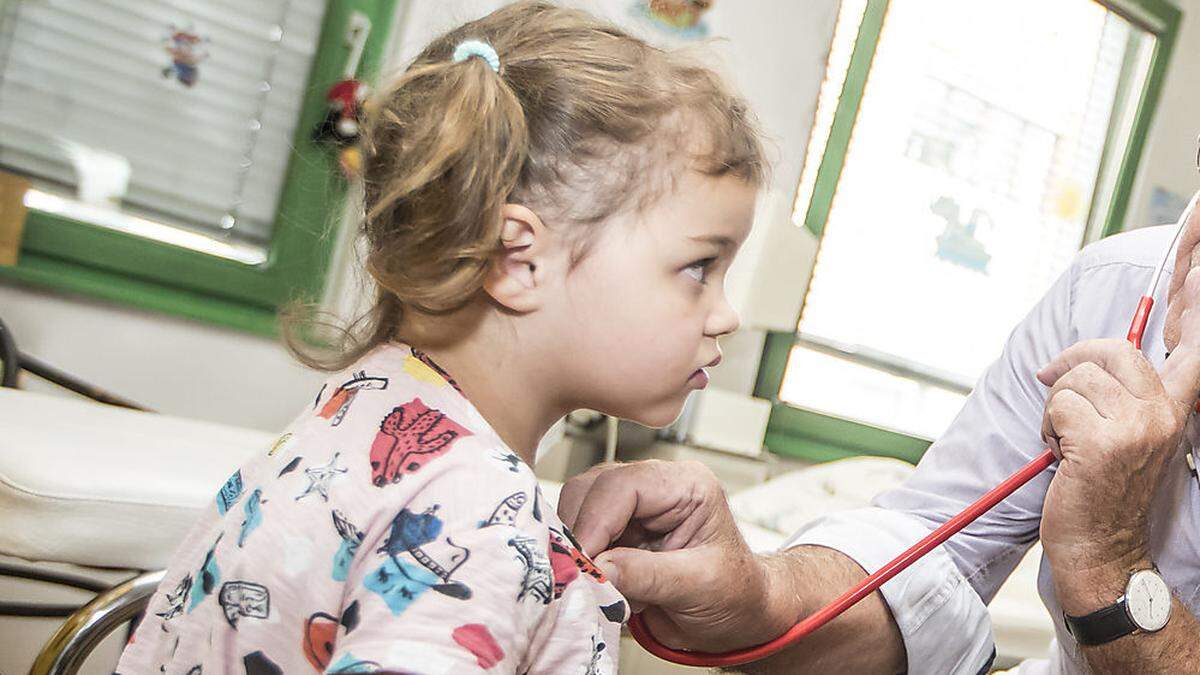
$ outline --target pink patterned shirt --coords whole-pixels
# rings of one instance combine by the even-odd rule
[[[627,604],[583,553],[541,494],[532,471],[504,443],[440,368],[424,355],[399,344],[377,349],[352,368],[329,379],[312,404],[269,449],[233,473],[178,551],[117,669],[126,675],[228,673],[543,673],[616,674],[620,628],[628,616]]]

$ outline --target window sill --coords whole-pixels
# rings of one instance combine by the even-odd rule
[[[764,443],[772,453],[818,463],[865,455],[897,458],[916,465],[933,441],[916,437],[850,420],[799,408],[783,403],[777,403],[773,408]]]
[[[278,335],[276,312],[271,309],[171,287],[91,268],[29,251],[22,251],[17,266],[0,266],[0,281],[58,291],[68,294],[106,301],[185,318],[261,336],[274,337]]]

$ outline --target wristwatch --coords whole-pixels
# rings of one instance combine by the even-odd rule
[[[1130,577],[1124,593],[1114,604],[1084,616],[1076,617],[1064,614],[1064,622],[1067,630],[1079,644],[1087,646],[1100,645],[1136,632],[1155,632],[1163,628],[1170,619],[1173,599],[1169,588],[1157,570],[1152,568],[1136,571]]]

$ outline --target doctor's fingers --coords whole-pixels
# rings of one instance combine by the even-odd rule
[[[1070,346],[1037,373],[1037,377],[1044,385],[1051,386],[1073,369],[1084,363],[1091,362],[1107,372],[1135,397],[1142,399],[1151,399],[1161,394],[1163,385],[1154,369],[1141,353],[1126,340],[1112,339],[1098,339],[1080,342]]]
[[[1107,419],[1115,419],[1123,413],[1136,407],[1138,401],[1129,390],[1110,373],[1094,362],[1085,361],[1070,370],[1056,381],[1048,393],[1047,400],[1051,400],[1057,393],[1067,390],[1074,391],[1089,401],[1100,415]]]
[[[1164,387],[1172,399],[1189,407],[1193,405],[1200,389],[1200,266],[1190,270],[1187,277],[1184,295],[1175,299],[1175,303],[1183,306],[1178,319],[1179,329],[1179,341],[1168,357],[1163,367],[1162,378]]]
[[[727,565],[726,561],[715,558],[709,550],[703,548],[658,552],[623,547],[611,549],[600,554],[594,562],[633,605],[655,606],[670,610],[687,610],[703,604],[716,589],[728,586],[728,580],[721,578],[721,572]]]
[[[562,488],[559,495],[557,509],[558,516],[567,527],[574,530],[579,511],[585,497],[590,490],[597,477],[603,472],[615,469],[621,465],[615,463],[595,465],[585,472],[568,479]]]
[[[635,521],[649,532],[665,535],[663,542],[667,548],[685,548],[724,502],[724,495],[719,482],[709,469],[696,462],[668,462],[652,460],[623,465],[598,473],[583,497],[575,521],[573,532],[586,553],[593,556],[606,549],[626,531],[630,523]]]
[[[1048,400],[1043,419],[1042,430],[1043,439],[1049,442],[1056,456],[1061,460],[1063,456],[1062,446],[1077,447],[1081,444],[1081,435],[1095,432],[1107,422],[1090,401],[1079,393],[1071,389],[1063,389]]]

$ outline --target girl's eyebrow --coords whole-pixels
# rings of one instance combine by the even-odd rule
[[[688,237],[697,242],[714,244],[723,250],[732,250],[737,247],[736,242],[728,236],[720,235],[711,235],[694,236]]]

